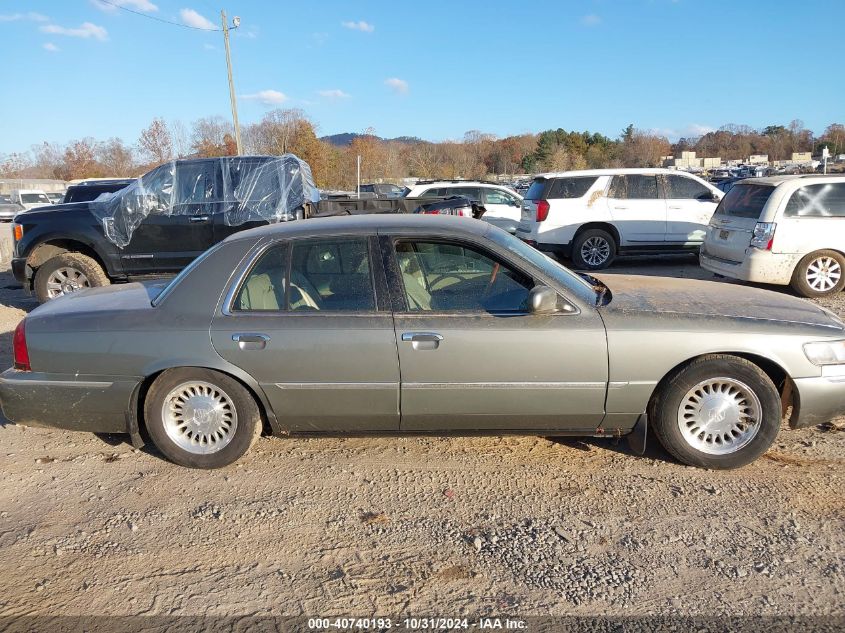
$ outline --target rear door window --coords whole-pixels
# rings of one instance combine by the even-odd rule
[[[476,202],[479,202],[481,198],[480,188],[476,187],[450,187],[446,189],[446,196],[462,196]]]
[[[493,204],[518,206],[518,199],[514,196],[507,193],[501,190],[487,188],[484,191],[485,204]]]
[[[652,175],[628,174],[614,176],[610,190],[609,197],[615,199],[659,199],[657,181],[657,177]]]
[[[591,177],[555,178],[547,196],[552,199],[573,199],[583,197],[597,179],[596,175]]]
[[[717,208],[715,214],[718,215],[751,219],[759,219],[762,211],[774,190],[774,186],[766,185],[746,184],[738,183],[724,197]]]
[[[666,175],[666,197],[670,199],[693,199],[698,200],[711,198],[711,191],[704,185],[690,178],[678,175]]]
[[[832,217],[845,218],[845,182],[841,183],[830,183],[809,185],[802,187],[792,194],[784,212],[785,217]]]

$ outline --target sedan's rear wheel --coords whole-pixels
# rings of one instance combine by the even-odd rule
[[[803,258],[794,271],[791,284],[792,288],[800,295],[810,298],[820,297],[837,293],[845,289],[845,257],[836,251],[825,250],[812,253]]]
[[[218,468],[232,463],[244,455],[260,432],[262,427],[259,409],[252,395],[238,382],[229,376],[212,370],[196,368],[181,368],[165,371],[156,379],[146,396],[144,410],[146,427],[154,443],[162,453],[177,464],[194,468]]]
[[[712,355],[695,360],[664,381],[650,404],[649,417],[656,436],[667,451],[685,464],[717,469],[737,468],[753,461],[768,449],[776,437],[781,421],[781,405],[779,393],[771,380],[760,368],[745,359],[723,355]]]

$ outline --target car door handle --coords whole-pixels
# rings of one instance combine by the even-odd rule
[[[625,210],[629,208],[626,206],[614,206],[613,208],[617,210]]]
[[[441,334],[430,332],[406,332],[401,335],[402,342],[411,342],[413,349],[418,351],[429,350],[434,350],[438,348],[439,343],[445,339]]]
[[[189,219],[190,222],[195,223],[206,222],[209,220],[209,216],[191,216]]]
[[[232,340],[238,343],[239,348],[242,350],[261,350],[265,349],[267,343],[270,339],[270,337],[264,334],[252,333],[238,333],[232,335]]]
[[[669,206],[668,208],[671,210],[678,210],[683,208],[680,206]]]

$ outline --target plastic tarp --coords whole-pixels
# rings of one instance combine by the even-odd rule
[[[295,155],[286,154],[281,156],[247,156],[178,160],[163,164],[138,179],[121,191],[90,203],[92,212],[103,224],[106,237],[120,249],[129,244],[133,233],[148,216],[211,216],[229,226],[262,221],[272,223],[297,219],[304,204],[320,200],[309,165]]]

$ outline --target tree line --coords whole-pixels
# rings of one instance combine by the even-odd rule
[[[497,174],[516,174],[591,168],[660,166],[663,156],[678,155],[682,151],[696,151],[698,156],[718,156],[724,159],[744,159],[753,154],[768,154],[770,160],[788,159],[792,152],[818,151],[826,145],[833,155],[845,153],[845,126],[833,122],[817,137],[798,119],[786,125],[772,125],[759,129],[731,124],[694,138],[682,138],[673,144],[663,135],[629,125],[614,139],[599,133],[568,131],[562,128],[501,138],[476,130],[467,132],[462,139],[433,142],[418,139],[382,140],[371,127],[355,137],[348,146],[338,147],[318,138],[316,124],[299,109],[279,109],[268,112],[260,121],[242,127],[243,153],[276,155],[292,152],[310,163],[319,188],[354,189],[356,178],[356,156],[362,156],[362,180],[369,181],[380,179],[397,181],[403,177],[432,178],[481,178]],[[99,177],[136,176],[163,162],[186,157],[211,157],[237,154],[231,122],[221,116],[199,118],[189,128],[183,123],[154,118],[133,145],[115,137],[104,140],[84,138],[62,145],[44,142],[28,151],[0,157],[0,178],[55,178],[63,180]]]

